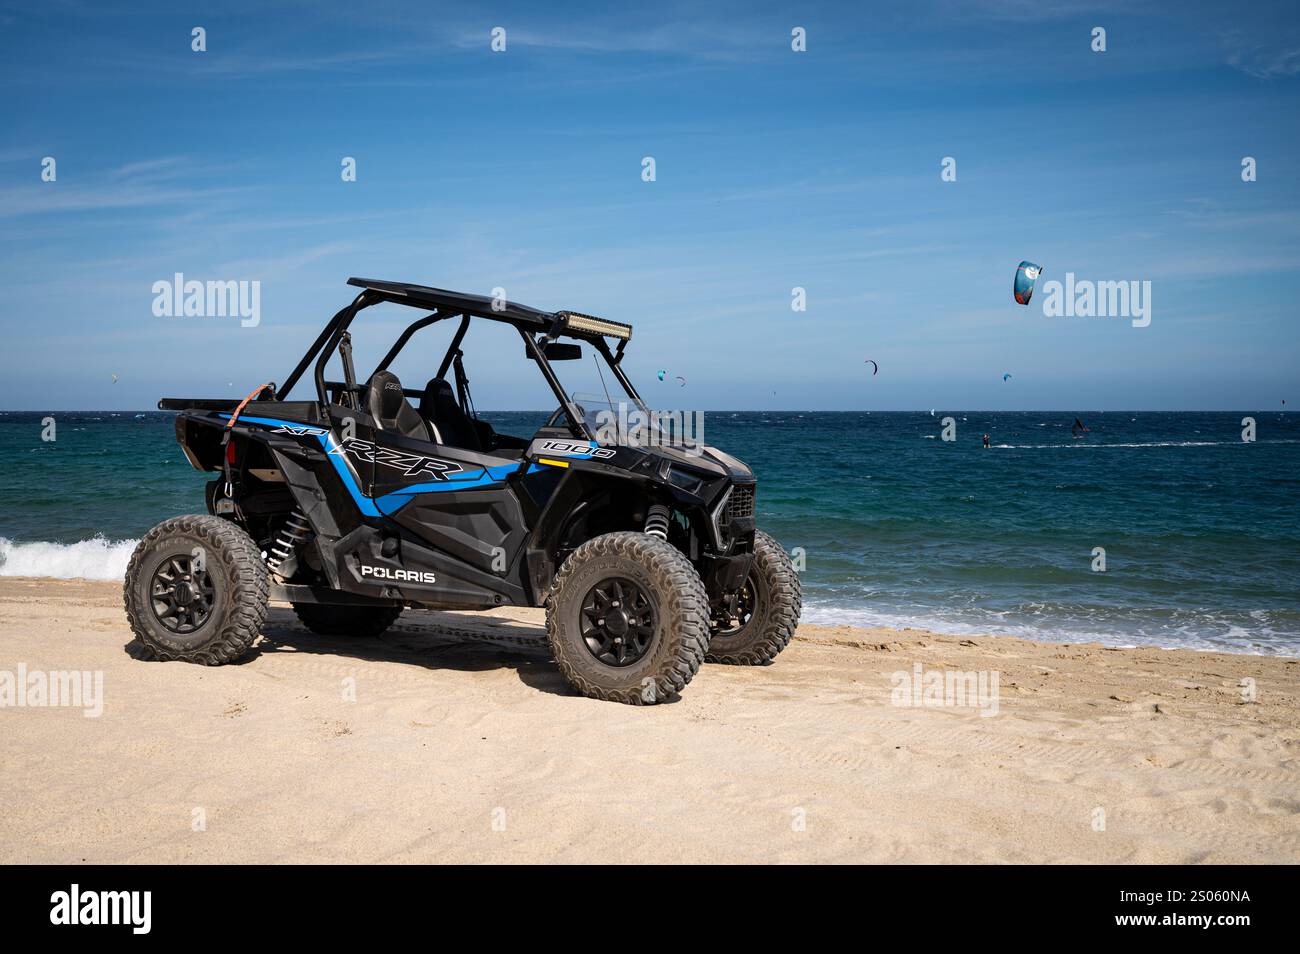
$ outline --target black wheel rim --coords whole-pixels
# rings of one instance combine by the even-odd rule
[[[747,578],[744,586],[738,597],[736,610],[735,614],[725,614],[719,621],[719,627],[715,635],[725,637],[737,634],[749,624],[755,610],[756,598],[752,575]]]
[[[159,622],[170,631],[181,634],[193,632],[204,625],[211,615],[214,601],[214,587],[211,577],[194,557],[182,554],[166,558],[153,573],[150,585],[150,596],[153,613]]]
[[[585,596],[581,609],[581,628],[583,640],[589,651],[599,662],[616,667],[626,667],[634,664],[645,656],[653,643],[657,621],[657,613],[653,602],[640,585],[626,578],[611,578],[595,584]]]

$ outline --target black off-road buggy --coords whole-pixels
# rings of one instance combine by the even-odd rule
[[[754,526],[755,477],[747,466],[717,449],[681,444],[651,428],[629,436],[580,402],[566,393],[550,362],[579,357],[585,344],[621,390],[620,403],[654,419],[619,365],[633,330],[625,324],[567,311],[550,313],[503,301],[413,285],[351,278],[362,293],[333,317],[280,388],[268,384],[246,400],[163,399],[158,407],[177,411],[176,435],[193,467],[217,475],[207,486],[207,514],[168,519],[144,536],[128,565],[124,601],[133,632],[151,656],[217,665],[237,659],[257,640],[271,599],[289,602],[308,629],[330,635],[378,635],[409,606],[468,611],[506,605],[546,606],[549,647],[568,682],[587,696],[636,704],[658,702],[682,690],[705,660],[736,664],[765,664],[790,642],[801,612],[800,584],[785,550]],[[512,325],[558,401],[558,409],[530,441],[500,433],[474,413],[460,348],[473,318]],[[364,384],[355,379],[349,326],[363,309],[386,301],[429,311],[407,326]],[[459,322],[441,363],[423,389],[405,388],[389,366],[418,331],[441,321]],[[289,400],[289,393],[310,366],[316,393],[308,400]],[[337,351],[344,380],[326,380],[326,366]]]

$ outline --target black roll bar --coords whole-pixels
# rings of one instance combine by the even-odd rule
[[[465,314],[437,370],[435,377],[445,380],[445,375],[452,363],[456,354],[459,350],[470,324],[470,316]]]
[[[323,408],[329,404],[324,371],[328,361],[359,311],[384,300],[406,304],[385,291],[366,288],[346,307],[335,314],[288,377],[283,386],[275,395],[278,400],[284,400],[315,357],[314,376],[318,401]],[[437,321],[460,315],[461,322],[435,376],[444,379],[456,356],[470,324],[471,311],[438,309],[410,324],[379,364],[375,371],[386,370],[415,332]],[[516,328],[524,341],[528,355],[535,361],[559,402],[573,430],[593,441],[594,437],[574,402],[569,397],[531,332],[518,321],[507,318]],[[597,348],[628,395],[644,409],[644,402],[620,366],[627,340],[621,340],[616,353],[612,353],[604,338],[597,335],[586,339]],[[540,336],[543,342],[554,340],[564,329],[564,317],[556,314],[549,330]],[[345,382],[346,389],[355,390],[354,382]]]
[[[429,325],[446,318],[454,317],[455,315],[437,310],[432,313],[415,321],[406,328],[375,369],[372,375],[388,368],[392,362],[405,346],[415,332]]]
[[[277,391],[277,398],[283,401],[297,382],[319,350],[329,339],[346,313],[355,307],[360,298],[364,296],[364,292],[349,305],[337,312],[326,325],[286,380],[282,388]]]
[[[621,368],[621,358],[625,341],[620,342],[617,356],[612,354],[607,344],[603,338],[596,338],[592,343],[606,360],[611,369],[626,392],[639,405],[642,410],[648,410],[643,400],[631,382]]]
[[[336,327],[327,344],[322,348],[314,368],[314,374],[319,404],[324,407],[329,404],[324,375],[324,368],[344,333],[358,312],[363,308],[376,303],[381,299],[371,297],[369,291],[359,294],[351,305],[336,317]]]
[[[552,368],[530,333],[519,327],[520,333],[530,357],[536,362],[560,403],[573,429],[590,440],[595,440],[576,407],[566,394]]]

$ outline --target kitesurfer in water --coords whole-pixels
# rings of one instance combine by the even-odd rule
[[[982,437],[983,443],[983,448],[990,448],[990,440],[989,436],[986,432]]]

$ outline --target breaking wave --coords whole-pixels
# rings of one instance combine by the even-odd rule
[[[100,536],[70,544],[47,542],[18,543],[0,536],[0,577],[37,577],[98,580],[120,580],[124,578],[128,562],[138,540],[111,541]]]

